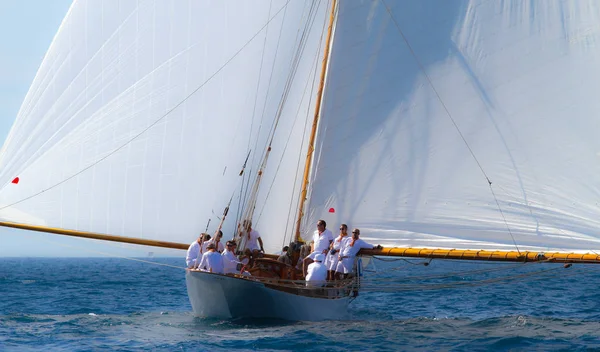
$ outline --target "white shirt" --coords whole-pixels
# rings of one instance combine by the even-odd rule
[[[340,239],[339,236],[334,239],[333,244],[333,249],[340,250],[342,246],[342,245],[346,239],[350,237],[351,236],[346,235]]]
[[[245,234],[247,241],[246,248],[252,250],[256,250],[260,249],[260,247],[258,243],[258,238],[260,238],[260,234],[255,230],[253,228],[250,232],[250,237],[248,240],[248,234]]]
[[[314,250],[313,252],[321,253],[325,250],[329,249],[330,241],[333,241],[333,237],[332,233],[329,229],[325,229],[320,235],[318,231],[318,230],[314,232],[313,236],[314,246]]]
[[[364,248],[368,249],[372,249],[374,246],[366,242],[361,239],[355,240],[354,246],[349,246],[352,242],[352,237],[349,237],[342,240],[342,245],[340,253],[340,256],[345,257],[351,257],[356,256],[360,249]]]
[[[210,243],[215,243],[216,239],[210,238],[212,239],[203,242],[202,249],[202,253],[206,253],[208,250],[207,248]],[[219,241],[219,243],[217,246],[216,251],[221,252],[223,252],[224,248],[222,241]]]
[[[319,262],[314,262],[309,265],[307,269],[307,273],[306,278],[307,285],[310,283],[314,285],[323,285],[327,277],[327,267],[323,263]]]
[[[198,259],[200,251],[200,246],[196,239],[189,247],[187,251],[186,260],[186,265],[189,267],[192,262],[193,261],[197,259]]]
[[[222,255],[215,251],[209,251],[204,253],[200,262],[199,269],[209,272],[223,274],[223,262]]]
[[[234,253],[228,250],[227,250],[222,253],[222,255],[223,265],[225,274],[232,273],[236,273],[237,271],[237,265],[239,262],[236,257]]]

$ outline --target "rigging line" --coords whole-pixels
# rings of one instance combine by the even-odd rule
[[[261,123],[259,127],[259,131],[257,135],[257,139],[256,139],[254,148],[257,148],[260,131],[262,127],[262,121],[264,120],[267,102],[269,94],[275,66],[279,48],[281,37],[283,30],[283,23],[278,38],[274,59],[273,66],[272,66],[268,84],[262,111],[261,116]],[[309,11],[309,15],[314,5],[314,0],[311,4],[311,8]],[[285,13],[284,11],[284,21],[285,19]],[[297,41],[297,34],[296,39]],[[253,160],[254,162],[254,155]]]
[[[508,266],[504,266],[495,268],[479,269],[449,273],[441,274],[424,275],[420,276],[414,275],[409,275],[402,277],[402,280],[426,280],[440,278],[446,278],[459,276],[461,277],[494,272],[498,271],[509,270],[514,270],[521,269],[525,267],[528,267],[532,264],[541,264],[546,262],[527,262],[525,263],[517,264]],[[389,278],[369,278],[367,279],[362,279],[366,282],[389,281]],[[388,270],[382,271],[384,270],[379,271],[382,273],[396,271],[402,268],[393,268]]]
[[[511,231],[505,216],[500,205],[498,200],[492,187],[491,182],[489,185],[490,190],[492,193],[498,209],[500,212],[505,224],[508,231],[517,251],[520,256],[521,254],[515,239]]]
[[[244,181],[246,176],[244,172],[245,169],[251,152],[251,150],[249,150],[246,158],[241,171],[240,172],[239,176],[242,176],[240,191],[240,197],[239,195],[238,205],[237,209],[236,214],[235,224],[238,224],[241,214],[241,206],[242,206],[241,202],[242,196],[242,192],[244,188]]]
[[[483,285],[510,280],[523,278],[537,275],[544,276],[558,270],[564,270],[563,266],[558,268],[553,268],[515,275],[507,276],[469,282],[458,281],[458,282],[434,284],[418,285],[410,285],[398,284],[385,286],[379,285],[369,285],[361,286],[361,290],[379,291],[383,291],[386,289],[396,291],[427,290],[433,290],[449,288],[459,288]],[[538,277],[540,280],[542,277]]]
[[[259,69],[256,89],[255,92],[255,99],[253,108],[251,124],[250,128],[250,132],[248,136],[248,145],[247,149],[250,150],[252,132],[253,130],[254,121],[256,114],[256,109],[258,98],[259,89],[262,76],[262,70],[264,62],[265,51],[268,37],[268,31],[269,27],[267,26],[265,33],[265,37],[263,43],[263,47]],[[271,0],[269,8],[269,14],[270,16],[273,1]],[[280,30],[280,36],[282,31],[283,27],[283,21]],[[285,19],[285,11],[284,13],[284,21]],[[270,81],[269,84],[270,86]]]
[[[283,92],[277,112],[278,118],[273,121],[270,131],[271,139],[269,145],[271,145],[277,126],[279,122],[279,118],[283,112],[283,109],[289,96],[289,93],[299,67],[301,58],[307,45],[307,38],[313,27],[316,20],[318,7],[313,7],[303,31],[298,48],[292,61],[291,70],[286,82],[285,88]]]
[[[40,191],[39,192],[0,208],[2,210],[13,206],[35,197],[68,181],[74,178],[98,164],[114,154],[135,140],[156,125],[181,105],[202,88],[216,76],[232,61],[254,40],[283,9],[285,9],[291,0],[287,0],[283,7],[276,12],[245,44],[235,53],[218,69],[201,84],[180,102],[140,132],[112,151],[103,157],[79,171],[54,185]]]
[[[421,71],[428,82],[432,90],[441,104],[446,114],[450,119],[457,132],[465,144],[480,170],[487,181],[502,217],[518,253],[521,254],[513,235],[509,227],[506,219],[495,194],[492,188],[492,183],[466,139],[459,128],[457,124],[433,83],[427,72],[414,51],[400,27],[398,22],[397,22],[385,0],[380,0],[384,5],[391,19],[418,66]]]
[[[498,185],[498,186],[502,192],[503,191],[505,195],[513,199],[514,202],[527,208],[532,218],[535,219],[536,223],[539,227],[540,222],[538,218],[534,215],[532,208],[532,206],[527,201],[523,202],[520,198],[516,197],[513,195],[500,185]],[[556,229],[560,232],[567,237],[568,237],[573,240],[576,240],[575,236],[572,236],[566,233],[562,228],[555,226]],[[568,251],[567,248],[559,248],[564,251]],[[591,251],[591,252],[598,255],[598,253]],[[551,225],[553,225],[552,222]]]
[[[271,145],[281,116],[297,71],[299,66],[302,55],[306,46],[306,41],[307,33],[309,33],[313,26],[315,21],[318,7],[314,7],[317,1],[313,0],[308,16],[307,20],[303,28],[301,37],[294,55],[290,64],[290,70],[286,78],[285,85],[276,110],[276,117],[273,121],[269,130],[269,137],[264,149]],[[255,146],[258,144],[258,137]]]
[[[307,21],[304,26],[303,35],[297,49],[293,60],[292,61],[292,66],[286,80],[283,94],[279,104],[277,112],[269,133],[270,139],[268,144],[269,148],[265,147],[267,151],[261,161],[257,177],[253,186],[247,206],[245,218],[251,218],[253,215],[255,210],[258,194],[257,194],[261,176],[260,172],[266,167],[270,149],[278,123],[282,115],[282,110],[285,103],[295,77],[302,54],[306,45],[306,33],[312,26],[316,17],[316,12],[314,9],[314,2],[311,8],[311,12]],[[258,144],[259,136],[257,136],[255,146]],[[259,133],[262,126],[262,121],[259,129]]]
[[[281,166],[283,160],[293,132],[297,122],[300,115],[300,111],[305,98],[309,83],[311,83],[310,75],[306,82],[301,99],[296,112],[294,122],[291,129],[282,152],[279,162],[271,183],[269,189],[265,198],[268,199],[272,189]],[[313,60],[311,67],[316,64],[318,64],[318,58],[320,55],[320,50],[317,50],[316,54]],[[263,204],[257,220],[257,225],[258,225],[266,204],[266,202]],[[309,108],[312,101],[312,93],[314,89],[314,77],[316,77],[316,69],[313,75],[313,87],[311,90],[311,98],[309,101]],[[285,242],[285,234],[284,236],[284,244]]]

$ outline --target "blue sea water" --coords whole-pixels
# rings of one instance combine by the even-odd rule
[[[193,317],[186,290],[182,258],[156,258],[147,260],[180,267],[161,266],[123,259],[103,258],[77,259],[3,258],[0,262],[0,351],[85,351],[94,350],[129,351],[147,350],[184,351],[243,351],[256,350],[279,351],[381,351],[400,350],[437,351],[441,350],[460,351],[600,350],[600,296],[598,286],[600,267],[581,265],[565,268],[557,264],[500,264],[433,261],[428,267],[419,260],[388,262],[374,261],[367,268],[364,284],[368,289],[350,304],[348,321],[300,322],[245,319],[223,320]]]

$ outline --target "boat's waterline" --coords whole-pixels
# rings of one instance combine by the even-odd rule
[[[195,315],[203,317],[220,318],[238,318],[242,317],[261,318],[272,318],[299,321],[317,321],[327,319],[347,319],[349,297],[332,299],[313,297],[308,297],[280,291],[266,286],[260,282],[204,272],[187,270],[186,275],[186,281],[189,298]]]

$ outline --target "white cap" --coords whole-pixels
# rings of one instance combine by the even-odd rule
[[[323,262],[324,260],[324,255],[322,254],[318,254],[315,256],[315,260],[313,261],[318,262],[316,261],[320,262]]]

